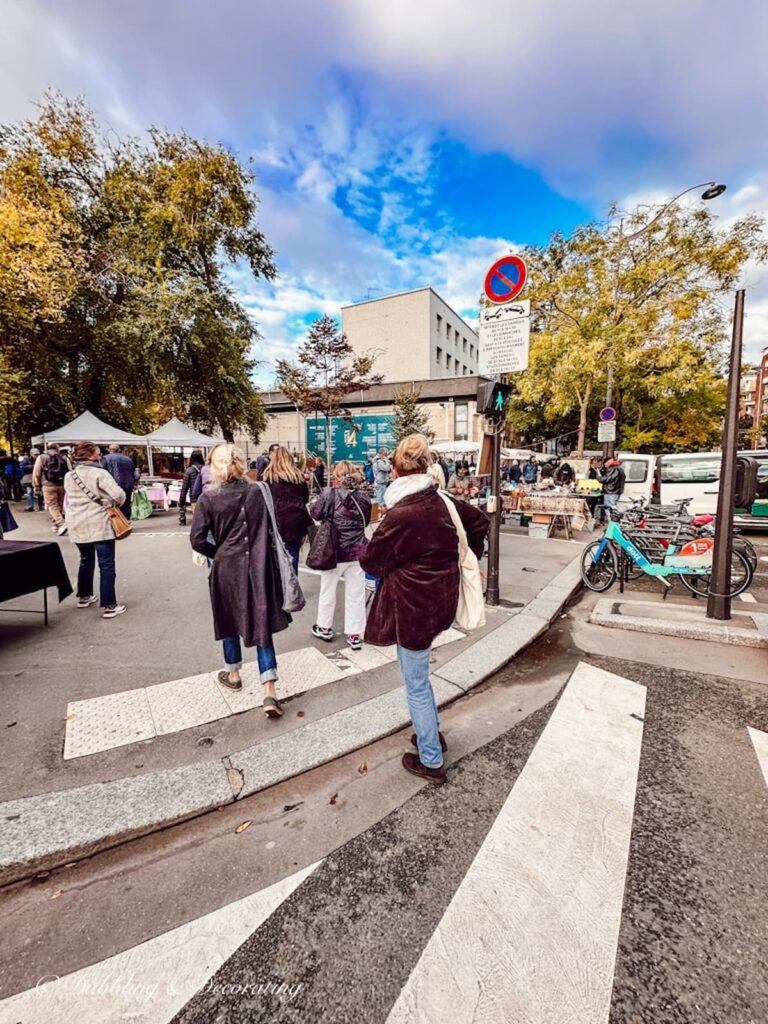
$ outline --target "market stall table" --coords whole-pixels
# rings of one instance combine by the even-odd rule
[[[58,590],[60,602],[70,595],[73,591],[60,548],[56,542],[42,542],[7,540],[0,540],[0,603],[43,590],[43,610],[17,609],[13,611],[43,615],[47,627],[48,616],[47,588],[55,586]]]
[[[570,493],[537,492],[523,493],[518,491],[502,495],[503,510],[507,512],[520,512],[531,516],[534,523],[547,524],[547,535],[551,536],[561,527],[569,540],[573,529],[582,529],[592,517],[584,497]]]

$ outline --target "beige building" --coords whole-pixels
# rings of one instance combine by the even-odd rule
[[[430,286],[419,289],[381,297],[342,307],[342,328],[354,350],[359,353],[374,350],[379,351],[374,370],[382,374],[387,382],[416,381],[439,378],[475,376],[478,371],[478,335]]]
[[[351,394],[344,404],[352,416],[352,423],[342,420],[334,422],[332,438],[332,458],[364,461],[367,455],[382,446],[392,447],[391,429],[395,411],[394,400],[396,394],[403,389],[415,389],[421,392],[419,406],[428,412],[430,426],[435,435],[435,442],[459,440],[479,441],[482,434],[484,418],[476,413],[477,376],[462,376],[456,379],[416,380],[376,385],[365,392]],[[322,416],[300,414],[281,392],[268,392],[262,396],[269,416],[267,427],[257,447],[243,437],[237,439],[250,458],[277,442],[292,451],[306,451],[317,455],[322,442],[324,422]]]

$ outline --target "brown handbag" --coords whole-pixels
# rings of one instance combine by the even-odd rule
[[[133,526],[117,506],[106,506],[99,498],[80,478],[77,474],[76,470],[72,469],[71,474],[73,479],[77,485],[92,501],[104,508],[116,540],[120,540],[130,535]]]

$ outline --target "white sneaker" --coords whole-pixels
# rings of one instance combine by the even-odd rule
[[[118,605],[111,608],[105,608],[101,616],[106,619],[110,619],[124,613],[127,609],[125,605]]]
[[[86,608],[92,605],[97,601],[97,597],[93,595],[89,597],[84,597],[78,598],[77,603],[77,608]]]
[[[66,524],[63,524],[57,528],[56,531],[59,536],[62,536],[66,534],[68,529]]]

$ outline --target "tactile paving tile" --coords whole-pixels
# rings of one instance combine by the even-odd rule
[[[437,636],[433,642],[433,648],[442,646],[449,643],[464,639],[466,638],[466,634],[452,627]]]
[[[187,729],[226,717],[231,713],[212,672],[198,675],[159,684],[146,688],[146,693],[155,727],[158,736]]]
[[[359,668],[363,672],[375,669],[383,666],[396,660],[396,654],[393,648],[380,648],[369,645],[364,645],[361,650],[355,651],[350,650],[345,652],[345,656]]]
[[[328,657],[317,649],[313,647],[277,654],[278,681],[276,688],[278,699],[305,692],[338,680],[350,675],[350,668],[343,668],[337,659]],[[262,706],[263,694],[257,662],[253,661],[244,664],[241,673],[244,688],[239,691],[232,691],[216,684],[232,714]]]
[[[155,737],[156,732],[145,689],[141,688],[104,696],[72,702],[68,704],[63,759],[72,759]]]

